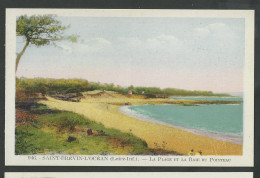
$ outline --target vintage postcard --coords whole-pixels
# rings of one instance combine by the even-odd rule
[[[254,90],[254,11],[250,10],[105,10],[75,9],[6,9],[6,16],[6,136],[6,165],[53,165],[106,166],[253,166]]]
[[[178,176],[178,178],[253,178],[253,173],[251,172],[197,172],[155,172],[151,173],[145,172],[101,172],[97,173],[97,172],[86,173],[80,172],[82,173],[62,172],[30,172],[31,173],[25,172],[15,172],[17,173],[7,172],[9,173],[5,173],[5,178],[69,178],[73,177],[82,178],[90,177],[95,178],[102,178],[106,177],[121,178],[121,177],[128,178],[157,178],[161,176],[162,176],[166,178],[170,178]]]

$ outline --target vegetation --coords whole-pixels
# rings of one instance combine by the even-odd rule
[[[92,90],[92,88],[89,82],[85,80],[77,79],[45,79],[41,78],[31,79],[18,79],[17,77],[16,82],[16,89],[24,92],[28,95],[32,95],[36,93],[42,93],[43,95],[48,94],[60,93],[68,91],[72,89],[76,91],[77,92],[81,92],[85,91]]]
[[[15,134],[16,138],[15,147],[15,152],[17,155],[32,154],[74,154],[97,155],[116,154],[123,155],[154,154],[177,154],[173,151],[167,151],[161,148],[149,149],[146,142],[136,137],[130,133],[124,133],[116,129],[106,128],[100,123],[92,121],[81,115],[75,113],[50,109],[45,105],[37,103],[38,98],[30,97],[25,93],[22,95],[17,92],[17,96],[23,96],[23,98],[18,98],[16,105],[16,127]]]
[[[18,65],[22,55],[23,55],[26,49],[30,44],[38,47],[46,45],[56,45],[55,42],[62,40],[69,40],[73,42],[77,42],[77,36],[74,35],[70,36],[64,36],[63,33],[69,26],[62,26],[60,22],[53,17],[55,16],[49,15],[44,15],[30,16],[22,15],[17,18],[16,23],[16,35],[19,36],[23,37],[25,41],[25,44],[21,52],[17,55],[16,62],[16,71],[18,66]]]
[[[113,84],[108,84],[92,83],[82,79],[50,79],[36,78],[32,79],[26,78],[25,79],[17,78],[16,83],[17,90],[23,91],[28,94],[42,93],[43,95],[47,94],[64,93],[68,92],[70,90],[74,90],[74,92],[80,92],[96,90],[101,90],[114,91],[123,94],[127,94],[130,89],[133,94],[145,95],[150,98],[155,97],[183,96],[231,96],[227,94],[216,94],[210,91],[194,91],[186,90],[171,88],[162,89],[154,87],[136,87],[132,86],[126,87],[116,86]]]
[[[41,110],[48,110],[45,105],[38,104],[37,108],[32,111],[23,111],[18,109],[16,132],[16,154],[25,154],[48,153],[80,154],[134,154],[153,153],[147,147],[146,143],[130,134],[121,132],[115,129],[110,129],[106,128],[101,124],[93,122],[82,116],[74,113],[62,111],[57,111],[54,113],[36,115],[32,113],[41,113]],[[86,131],[91,129],[91,135]],[[30,119],[24,120],[25,117]]]

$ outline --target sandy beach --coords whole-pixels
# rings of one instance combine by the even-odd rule
[[[155,123],[140,120],[127,116],[119,111],[118,107],[128,104],[134,105],[153,104],[179,104],[184,102],[190,104],[199,104],[201,101],[183,101],[164,99],[153,99],[131,98],[89,98],[83,99],[79,102],[71,102],[59,100],[49,97],[45,100],[39,101],[42,103],[53,109],[69,111],[83,115],[94,121],[102,123],[105,127],[118,129],[119,130],[130,133],[146,141],[149,148],[156,148],[160,147],[168,150],[172,150],[182,154],[188,154],[192,148],[196,152],[201,150],[203,155],[242,155],[242,145],[218,140],[208,137],[195,134],[181,129]]]

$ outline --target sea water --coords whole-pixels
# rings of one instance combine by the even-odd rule
[[[243,101],[243,98],[239,97],[170,97],[170,99],[185,100],[199,100],[214,101]]]
[[[218,139],[227,141],[231,139],[235,139],[234,143],[241,143],[242,139],[243,129],[243,103],[239,104],[202,104],[194,106],[188,106],[168,104],[162,105],[152,105],[130,106],[125,106],[120,108],[120,111],[135,118],[151,122],[182,128],[189,131],[202,135],[211,136]],[[243,101],[243,98],[236,98],[232,97],[226,98],[214,97],[180,97],[172,99],[200,100],[213,100],[236,101]]]

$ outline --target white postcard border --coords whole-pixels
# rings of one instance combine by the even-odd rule
[[[128,178],[157,178],[162,176],[165,178],[170,178],[174,177],[183,178],[191,178],[195,177],[206,178],[228,178],[232,177],[239,178],[253,178],[253,173],[251,172],[90,172],[86,173],[80,172],[78,173],[66,172],[29,172],[31,173],[25,172],[7,172],[9,173],[5,173],[5,178],[33,178],[31,177],[38,178],[36,177],[41,178],[47,177],[52,178],[69,178],[73,177],[82,178],[88,177],[95,178],[102,178],[106,177],[121,178],[121,177]]]
[[[223,166],[254,166],[254,158],[254,11],[252,10],[105,10],[83,9],[6,9],[6,69],[5,92],[5,160],[6,165],[27,165],[36,166],[40,165],[53,166],[140,166]],[[56,14],[60,16],[78,16],[101,17],[172,17],[193,18],[197,17],[206,18],[245,18],[245,57],[244,80],[244,131],[243,152],[243,156],[202,156],[198,157],[180,156],[103,156],[99,155],[95,156],[77,155],[49,155],[52,156],[63,156],[63,158],[43,159],[44,155],[22,155],[15,155],[15,75],[16,33],[16,17],[23,14],[31,15],[36,14]],[[180,161],[186,157],[187,161]],[[199,161],[195,161],[194,158],[199,158]],[[54,160],[56,159],[64,159],[62,160]]]

